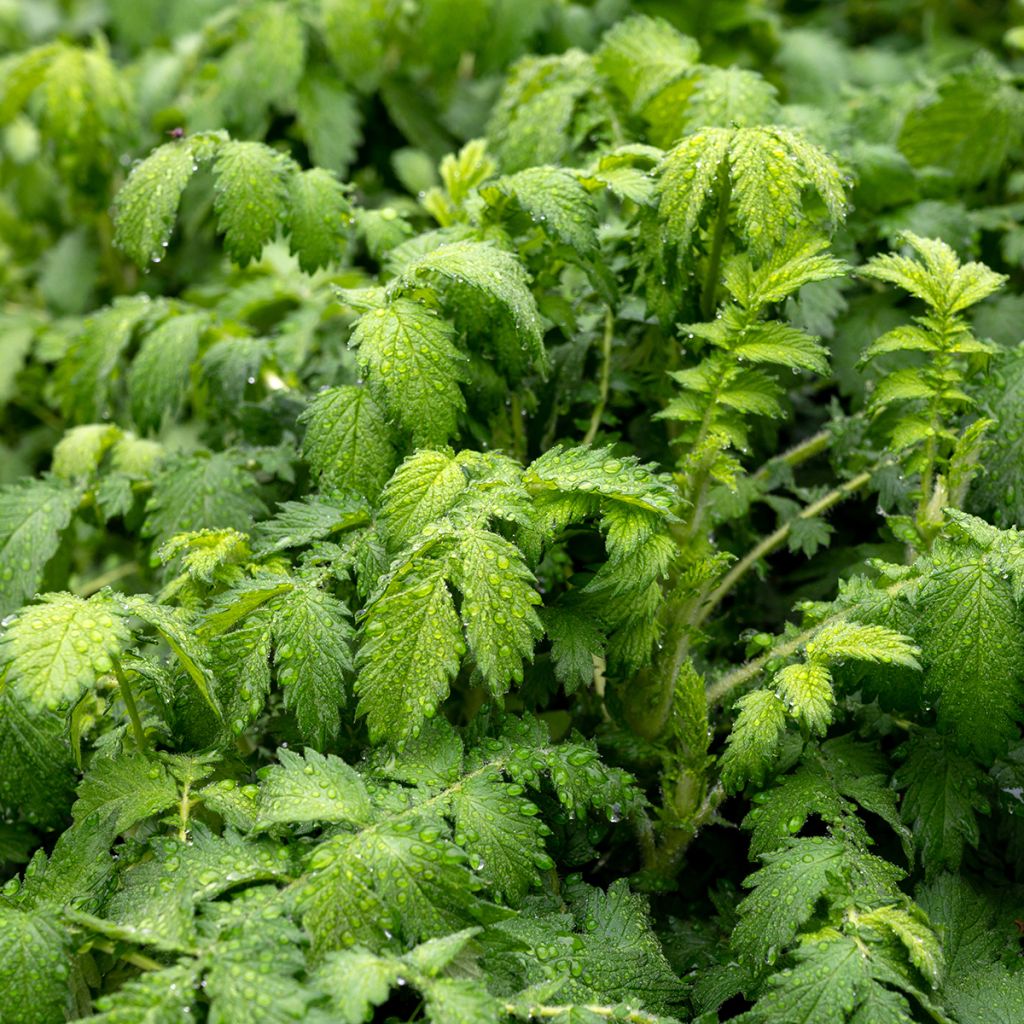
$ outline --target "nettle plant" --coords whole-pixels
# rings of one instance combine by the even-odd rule
[[[561,4],[331,2],[161,6],[148,22],[114,1],[97,14],[111,40],[38,39],[38,24],[1,65],[0,242],[12,265],[2,273],[0,573],[0,1017],[10,1024],[335,1021],[773,1024],[1001,1024],[1022,1019],[1024,566],[1020,319],[1020,96],[1013,73],[988,56],[949,71],[960,15],[932,15],[927,43],[854,50],[859,16],[770,14],[757,4],[679,5],[676,21]]]

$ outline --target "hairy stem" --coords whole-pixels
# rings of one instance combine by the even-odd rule
[[[513,455],[520,463],[525,462],[527,451],[527,446],[523,422],[522,402],[518,393],[513,392],[510,401],[509,413],[511,422],[511,429],[513,445]]]
[[[670,877],[675,874],[688,847],[703,827],[709,823],[727,794],[721,782],[717,780],[707,792],[700,806],[690,820],[684,825],[667,831],[664,839],[654,852],[652,858],[646,866],[663,877]]]
[[[593,442],[600,427],[601,420],[606,406],[609,393],[611,370],[611,353],[615,319],[609,306],[606,310],[604,330],[602,338],[601,351],[602,362],[599,384],[599,397],[594,406],[587,431],[583,439],[583,444],[589,445]]]
[[[148,754],[148,745],[143,726],[134,697],[133,691],[118,657],[112,655],[111,660],[115,676],[118,682],[119,689],[131,722],[133,732],[138,750],[144,754]]]
[[[719,201],[707,268],[702,290],[700,306],[703,321],[710,321],[715,313],[717,289],[721,260],[728,228],[728,221],[732,187],[726,163],[723,163],[719,176],[720,182]]]
[[[116,955],[120,960],[147,971],[155,971],[164,969],[165,965],[141,953],[132,951],[114,954],[115,947],[113,942],[97,939],[91,939],[92,947],[111,955]]]
[[[707,599],[697,616],[694,625],[700,626],[749,570],[760,560],[777,549],[787,540],[795,523],[816,517],[834,506],[847,497],[864,487],[871,480],[871,472],[865,471],[825,495],[805,508],[794,518],[763,539],[734,565]]]

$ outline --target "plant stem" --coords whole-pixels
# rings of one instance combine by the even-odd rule
[[[605,317],[605,322],[601,348],[602,361],[599,385],[599,397],[593,408],[588,429],[583,439],[583,444],[588,445],[592,443],[596,437],[607,402],[610,385],[612,344],[614,331],[614,316],[610,307],[607,307]]]
[[[683,826],[674,828],[667,832],[664,840],[654,853],[653,859],[647,866],[664,877],[671,877],[675,872],[687,848],[700,831],[712,818],[727,795],[721,781],[716,781],[707,792],[700,806],[692,818]]]
[[[513,455],[521,464],[526,458],[526,440],[523,426],[522,403],[519,394],[514,392],[510,400],[509,413],[511,421],[511,430],[513,445]]]
[[[814,637],[818,632],[826,626],[846,618],[846,612],[839,611],[803,631],[784,643],[774,647],[722,676],[707,688],[706,695],[709,707],[723,703],[733,691],[755,677],[769,660],[786,657],[792,654]],[[882,590],[890,596],[895,596],[914,580],[899,580]]]
[[[130,684],[117,656],[111,656],[113,670],[132,725],[137,747],[140,753],[148,754],[148,744],[142,723]]]
[[[135,952],[114,953],[114,943],[104,940],[94,939],[90,942],[93,947],[111,955],[116,955],[120,960],[138,967],[143,970],[153,971],[164,969],[165,965],[141,953]]]
[[[708,264],[702,291],[700,307],[703,321],[711,321],[716,307],[716,296],[721,259],[728,227],[728,221],[732,187],[726,163],[723,163],[719,176],[720,180],[719,201]]]
[[[134,560],[122,564],[76,587],[74,592],[81,597],[87,597],[112,584],[139,571],[139,564]]]
[[[802,510],[797,516],[763,539],[732,567],[706,601],[697,616],[694,625],[699,626],[704,622],[743,576],[760,560],[778,548],[787,539],[796,523],[813,518],[821,514],[866,485],[871,480],[871,472],[865,471],[825,495]]]
[[[766,462],[750,476],[752,480],[761,480],[767,477],[773,467],[781,463],[794,468],[830,448],[833,434],[828,429],[820,431],[781,454],[773,457]]]

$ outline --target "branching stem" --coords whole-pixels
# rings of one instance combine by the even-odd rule
[[[728,173],[727,164],[723,163],[720,173],[720,185],[719,200],[710,253],[701,295],[701,314],[704,321],[711,321],[716,307],[716,296],[722,255],[728,229],[729,209],[731,198],[732,184]]]
[[[825,512],[847,497],[864,487],[871,480],[871,472],[865,471],[825,495],[805,508],[795,517],[764,538],[734,565],[707,599],[697,616],[694,625],[699,627],[709,616],[745,574],[763,558],[781,546],[790,535],[795,524],[815,517]]]

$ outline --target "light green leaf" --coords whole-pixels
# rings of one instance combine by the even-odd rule
[[[280,764],[266,768],[260,790],[257,817],[257,829],[264,830],[281,823],[323,822],[356,825],[366,824],[370,817],[370,800],[361,778],[352,768],[339,758],[332,755],[324,756],[309,748],[301,755],[280,747],[277,754]]]
[[[350,344],[358,347],[359,362],[371,383],[376,386],[392,416],[411,436],[414,446],[443,444],[456,432],[457,414],[466,407],[459,384],[467,379],[465,367],[466,357],[454,344],[455,332],[451,325],[421,304],[408,299],[396,298],[383,307],[365,313],[353,328]]]
[[[55,708],[73,702],[102,675],[112,670],[112,657],[119,656],[130,642],[130,634],[124,622],[122,610],[114,600],[102,593],[87,600],[65,593],[45,594],[40,603],[22,609],[0,638],[0,667],[17,695],[31,705],[41,708]]]
[[[7,615],[32,596],[40,585],[46,564],[58,550],[62,535],[81,499],[81,491],[77,488],[46,479],[36,479],[0,488],[0,614]]]

